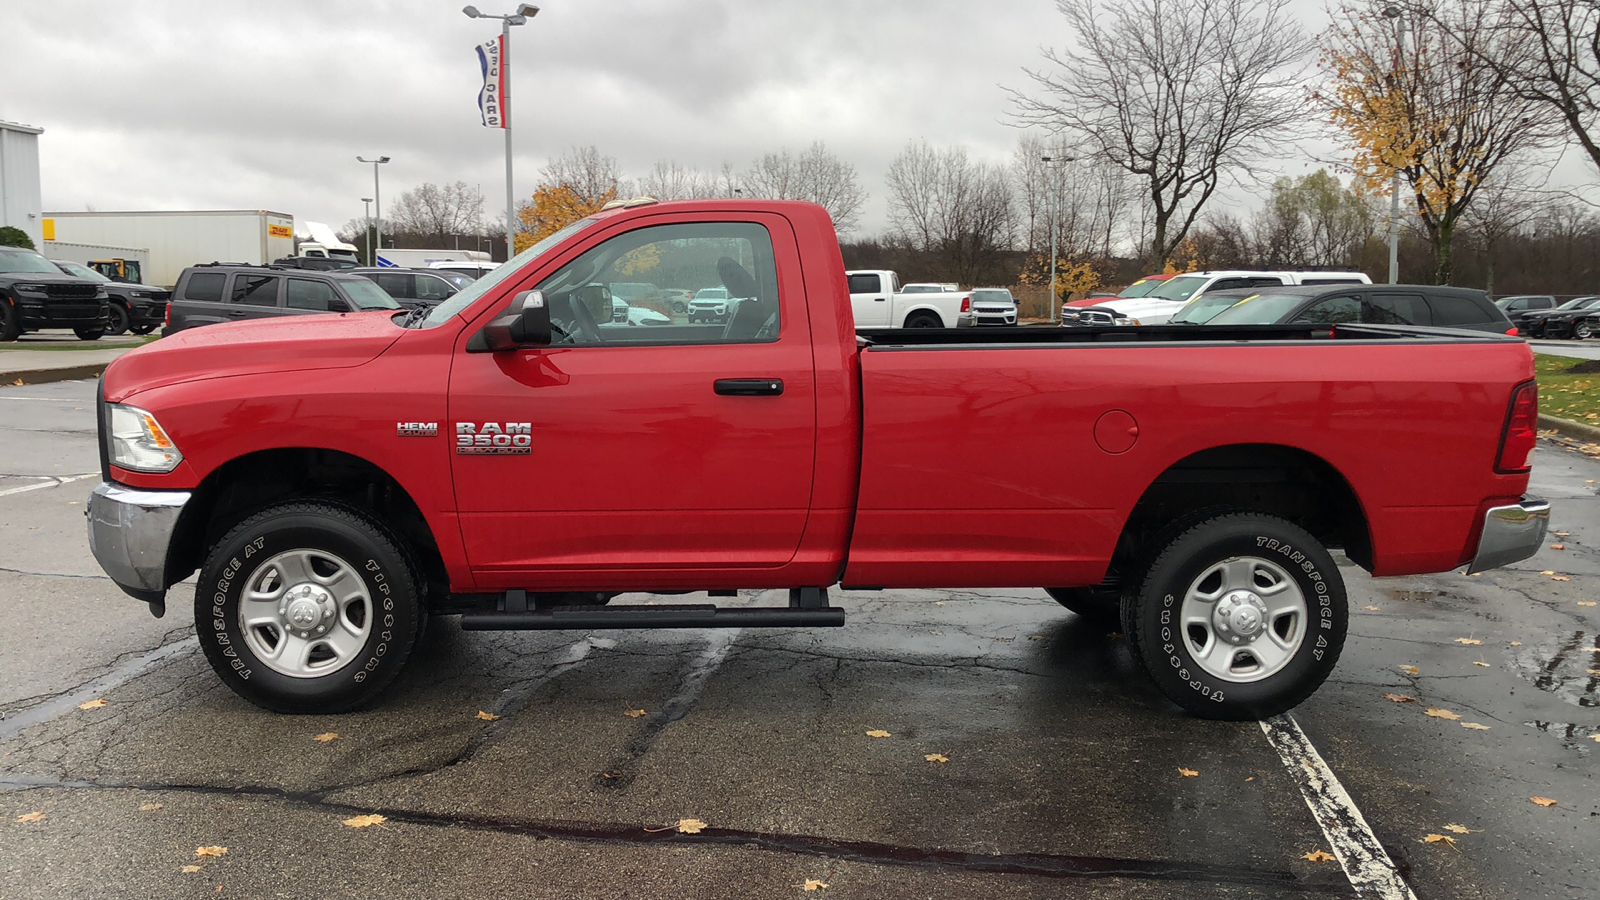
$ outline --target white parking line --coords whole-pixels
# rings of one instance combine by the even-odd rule
[[[98,473],[91,473],[62,477],[49,477],[49,480],[33,484],[8,489],[0,490],[0,496],[4,496],[37,490],[55,487],[97,476]]]
[[[1291,715],[1286,713],[1260,722],[1260,727],[1298,785],[1307,804],[1358,896],[1375,900],[1417,900],[1351,798]]]

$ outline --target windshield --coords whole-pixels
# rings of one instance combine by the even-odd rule
[[[1258,294],[1238,301],[1205,322],[1212,325],[1255,325],[1278,324],[1308,299],[1301,295],[1275,294]]]
[[[95,281],[108,283],[112,280],[99,272],[74,262],[58,261],[51,261],[66,274]]]
[[[1008,290],[996,290],[984,289],[972,292],[972,299],[975,301],[983,301],[1009,303],[1013,302],[1013,298]]]
[[[372,282],[364,278],[339,279],[339,284],[360,310],[399,309],[401,305],[392,296]]]
[[[1212,294],[1203,294],[1191,301],[1169,320],[1169,324],[1202,324],[1210,321],[1221,312],[1250,297],[1257,296],[1226,292]]]
[[[1584,309],[1589,307],[1600,301],[1600,297],[1589,296],[1576,298],[1563,303],[1556,308],[1561,310],[1574,309]]]
[[[522,270],[526,264],[558,245],[574,234],[595,223],[593,218],[585,218],[571,224],[539,241],[473,282],[456,294],[433,307],[418,327],[434,327],[443,323],[463,310],[499,284]]]
[[[1146,278],[1135,282],[1117,294],[1120,298],[1131,299],[1144,297],[1152,293],[1164,284],[1168,283],[1169,279],[1150,279]]]
[[[1158,283],[1156,288],[1144,295],[1151,298],[1175,301],[1188,301],[1197,292],[1209,282],[1210,278],[1206,276],[1179,276]]]
[[[0,247],[0,273],[35,273],[60,275],[61,271],[40,254],[34,251],[18,248]]]

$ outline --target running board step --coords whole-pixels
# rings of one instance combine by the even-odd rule
[[[838,607],[810,607],[721,608],[710,604],[678,604],[658,606],[570,606],[538,611],[465,613],[459,622],[464,630],[657,629],[667,628],[766,627],[838,627],[844,625],[845,609]]]

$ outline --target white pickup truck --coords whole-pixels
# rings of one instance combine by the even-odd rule
[[[975,326],[971,291],[947,290],[948,285],[907,285],[902,289],[896,273],[890,270],[854,270],[847,272],[855,328],[911,327],[947,328]]]

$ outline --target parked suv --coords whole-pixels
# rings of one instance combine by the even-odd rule
[[[96,340],[105,334],[109,312],[107,291],[101,282],[66,274],[38,252],[21,248],[0,246],[0,341],[14,341],[25,331],[47,328],[71,328],[80,339]]]
[[[1520,313],[1514,317],[1520,334],[1526,337],[1552,339],[1574,337],[1577,329],[1577,323],[1600,310],[1600,296],[1580,296],[1564,302],[1555,308]],[[1586,332],[1582,337],[1587,338]]]
[[[148,334],[164,322],[166,308],[171,292],[161,288],[149,285],[116,281],[93,268],[79,263],[61,260],[51,260],[52,264],[65,274],[101,283],[108,296],[108,321],[105,334],[119,335],[130,331],[139,335]]]
[[[971,305],[978,326],[996,325],[994,326],[1016,325],[1018,313],[1016,302],[1008,288],[978,288],[971,291]]]
[[[403,306],[409,309],[419,306],[432,306],[452,296],[474,280],[471,276],[434,268],[361,267],[347,270],[349,274],[357,275],[372,281]]]
[[[1325,324],[1348,323],[1418,325],[1456,328],[1511,335],[1517,332],[1503,312],[1490,302],[1485,291],[1434,285],[1327,285],[1265,288],[1236,302],[1207,320],[1206,325],[1251,325],[1301,323]]]
[[[1273,286],[1370,283],[1370,278],[1360,271],[1326,270],[1295,271],[1247,270],[1227,270],[1184,273],[1166,280],[1143,297],[1132,299],[1114,299],[1079,311],[1076,322],[1070,324],[1064,317],[1062,325],[1148,325],[1165,323],[1195,297],[1210,291]]]
[[[1529,314],[1551,310],[1559,305],[1553,295],[1515,295],[1500,298],[1494,301],[1495,305],[1504,312],[1512,323],[1521,331],[1527,328]]]
[[[213,263],[189,267],[181,273],[168,308],[168,323],[162,335],[168,335],[190,328],[222,322],[326,312],[350,312],[381,309],[399,310],[402,306],[370,280],[342,272],[237,264]]]

